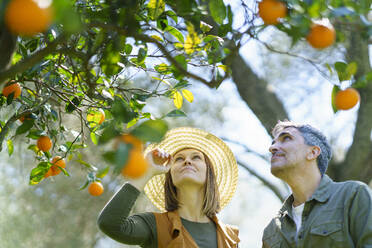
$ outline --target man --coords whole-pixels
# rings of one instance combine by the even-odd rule
[[[371,191],[365,183],[354,181],[334,182],[325,174],[331,155],[331,149],[324,135],[309,125],[302,125],[287,121],[277,123],[272,132],[274,139],[269,149],[272,154],[271,163],[271,173],[284,181],[290,186],[292,193],[285,201],[279,213],[264,230],[263,243],[264,248],[288,247],[321,248],[344,248],[348,247],[363,248],[372,248],[372,200]]]

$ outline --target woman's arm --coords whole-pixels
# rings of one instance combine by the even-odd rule
[[[150,213],[137,214],[129,217],[128,216],[134,204],[140,193],[140,191],[129,183],[125,183],[122,187],[112,198],[103,209],[100,214],[97,222],[100,229],[107,235],[113,239],[121,243],[144,246],[153,243],[157,244],[156,237],[156,223],[154,215]]]

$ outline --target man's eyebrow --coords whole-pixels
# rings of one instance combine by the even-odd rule
[[[277,138],[280,138],[286,135],[288,135],[292,136],[291,133],[284,131],[280,133]],[[274,139],[272,142],[272,145],[275,144],[276,141]]]

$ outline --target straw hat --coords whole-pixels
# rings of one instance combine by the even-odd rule
[[[163,140],[158,144],[152,144],[147,147],[145,151],[145,154],[156,148],[161,149],[172,155],[181,150],[187,148],[193,148],[201,151],[208,156],[213,166],[220,196],[220,203],[221,209],[226,206],[234,194],[236,190],[238,175],[238,167],[234,155],[228,146],[219,138],[205,131],[196,128],[186,127],[179,128],[175,128],[167,132]],[[151,178],[146,185],[144,190],[146,194],[155,206],[161,211],[165,211],[165,198],[164,191],[165,173]]]

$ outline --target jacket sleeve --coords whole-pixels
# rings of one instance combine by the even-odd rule
[[[350,209],[349,215],[350,219],[350,233],[353,240],[356,248],[372,248],[372,195],[371,191],[366,184],[360,184],[354,196],[354,198],[351,204]]]
[[[132,245],[139,245],[144,246],[155,243],[157,242],[155,237],[156,231],[156,222],[153,213],[144,213],[128,216],[134,204],[140,193],[135,187],[128,183],[125,183],[122,187],[110,200],[103,209],[99,215],[97,223],[101,231],[113,239],[119,242]]]

